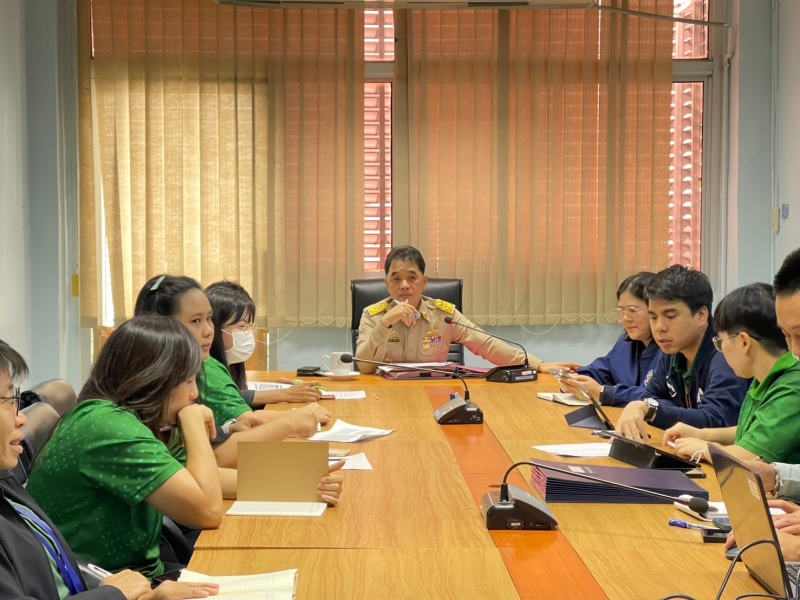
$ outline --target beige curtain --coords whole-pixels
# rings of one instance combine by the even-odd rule
[[[349,280],[363,273],[363,248],[347,242],[363,238],[363,95],[354,92],[363,88],[363,15],[353,10],[296,10],[276,11],[221,7],[209,0],[92,0],[94,64],[83,67],[81,81],[85,85],[94,66],[96,132],[82,103],[82,149],[94,135],[97,143],[112,300],[117,324],[131,315],[136,294],[147,278],[162,272],[191,275],[205,284],[224,278],[237,280],[254,295],[261,322],[271,326],[344,324],[347,317]],[[98,259],[90,250],[102,241],[97,237],[97,186],[85,175],[82,182],[82,207],[87,213],[82,227],[85,317],[97,317]]]
[[[555,11],[410,11],[396,16],[398,72],[395,131],[408,131],[407,138],[395,134],[395,243],[412,243],[431,259],[429,275],[465,279],[465,311],[479,323],[490,325],[607,321],[615,304],[614,292],[621,279],[637,270],[666,268],[668,261],[668,229],[672,23],[585,10]],[[672,0],[627,1],[626,8],[672,15]]]

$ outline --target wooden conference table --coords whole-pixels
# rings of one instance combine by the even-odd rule
[[[702,544],[699,532],[669,527],[668,519],[681,517],[674,507],[662,505],[549,504],[559,523],[557,532],[486,531],[479,509],[481,495],[493,489],[512,462],[536,458],[623,466],[614,459],[559,459],[532,449],[532,445],[596,442],[586,429],[568,428],[563,415],[573,409],[537,399],[536,392],[557,390],[555,379],[544,374],[539,382],[509,385],[469,381],[472,400],[484,410],[484,426],[438,426],[431,412],[462,386],[446,381],[394,382],[366,374],[350,382],[326,382],[327,389],[366,390],[366,401],[322,401],[339,418],[353,424],[396,430],[390,436],[359,444],[332,444],[367,454],[374,471],[347,471],[340,505],[319,519],[225,517],[221,528],[201,534],[189,568],[214,575],[248,574],[299,568],[298,600],[403,598],[460,599],[658,599],[678,592],[700,599],[714,598],[729,566],[720,544]],[[724,598],[764,591],[738,564]],[[706,465],[707,479],[695,481],[710,491],[712,500],[721,500],[713,471]],[[521,466],[512,483],[529,491],[530,468]],[[284,373],[250,373],[251,381],[291,376]],[[608,409],[609,418],[616,420],[619,409]]]

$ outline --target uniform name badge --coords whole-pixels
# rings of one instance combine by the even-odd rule
[[[397,332],[393,331],[388,341],[390,342],[399,343],[399,337]]]

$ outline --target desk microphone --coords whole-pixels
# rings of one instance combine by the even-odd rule
[[[451,394],[450,400],[434,412],[438,424],[483,424],[483,414],[480,408],[470,401],[470,393],[466,382],[462,376],[455,372],[414,366],[414,367],[383,362],[355,358],[350,354],[342,354],[340,361],[346,364],[355,362],[408,370],[439,374],[459,379],[464,387],[464,399],[456,393]]]
[[[486,518],[487,529],[549,529],[551,515],[545,504],[525,492],[521,493],[537,502],[535,506],[528,506],[528,498],[522,499],[522,506],[516,506],[520,501],[519,494],[521,490],[507,483],[508,476],[517,466],[527,465],[576,477],[666,500],[686,506],[695,513],[704,514],[710,510],[709,501],[699,497],[680,498],[611,481],[583,473],[569,471],[533,461],[522,461],[512,465],[505,473],[499,492],[487,492],[484,496],[482,502],[483,511]],[[520,522],[530,524],[527,526],[519,526]],[[543,508],[547,513],[541,514]]]
[[[487,373],[485,379],[492,382],[511,383],[534,381],[538,380],[538,373],[536,369],[531,369],[529,365],[527,352],[523,346],[517,342],[492,334],[486,332],[478,328],[455,321],[452,317],[448,316],[444,318],[446,324],[454,325],[480,333],[518,347],[523,351],[524,359],[524,365],[517,365],[496,367]]]

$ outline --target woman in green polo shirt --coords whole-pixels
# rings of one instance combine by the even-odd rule
[[[255,426],[233,433],[223,443],[215,444],[214,449],[219,467],[235,468],[237,464],[237,446],[239,441],[272,441],[281,440],[289,436],[308,437],[317,432],[317,423],[330,417],[330,413],[313,403],[295,411],[252,411],[241,395],[226,366],[210,356],[215,334],[212,307],[200,284],[191,278],[162,275],[149,280],[140,292],[136,302],[136,314],[156,313],[172,317],[184,325],[192,333],[199,344],[204,363],[198,378],[199,401],[212,410],[217,424],[222,424],[225,429],[230,425],[245,418],[256,418],[262,421]],[[339,462],[331,468],[331,473],[322,479],[318,487],[319,496],[326,502],[332,505],[338,504],[342,483],[342,476],[332,473],[343,466],[345,462]]]
[[[724,298],[715,310],[714,322],[718,335],[714,340],[717,350],[721,352],[737,376],[754,379],[742,406],[737,426],[726,428],[699,429],[680,423],[665,431],[663,445],[672,444],[680,456],[709,459],[707,449],[710,443],[717,444],[736,457],[746,461],[760,456],[766,462],[800,463],[800,363],[788,350],[785,337],[777,324],[774,289],[770,284],[757,283],[739,288]]]
[[[83,558],[114,572],[131,568],[151,578],[166,571],[159,555],[162,514],[196,529],[218,528],[223,517],[223,490],[235,493],[235,472],[219,470],[208,438],[216,434],[212,412],[207,407],[193,403],[197,396],[196,377],[203,360],[195,338],[174,319],[153,315],[134,318],[121,326],[108,338],[78,398],[77,406],[64,415],[36,460],[26,488],[59,529],[74,551]],[[172,456],[178,434],[186,456],[185,466]]]

